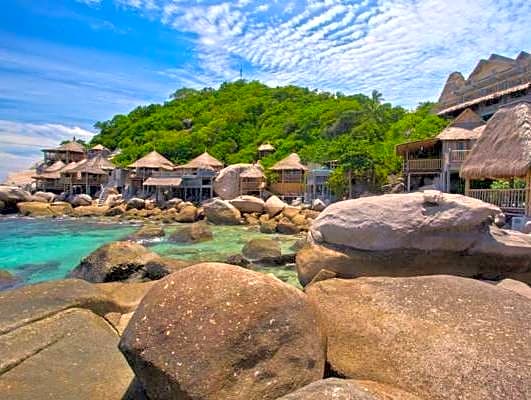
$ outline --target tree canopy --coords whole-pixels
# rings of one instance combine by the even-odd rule
[[[177,164],[183,163],[205,151],[228,164],[256,161],[258,145],[269,141],[277,150],[261,162],[267,167],[292,152],[298,152],[304,162],[322,163],[329,160],[337,160],[339,173],[349,170],[356,176],[370,176],[376,182],[383,183],[389,174],[399,172],[400,162],[393,149],[397,143],[434,136],[446,126],[446,121],[430,113],[432,103],[423,103],[413,112],[384,102],[381,92],[373,91],[371,96],[334,94],[293,86],[271,88],[258,82],[237,81],[222,84],[219,89],[206,88],[199,90],[184,88],[177,90],[166,103],[137,107],[127,115],[116,115],[110,120],[94,124],[101,131],[93,139],[91,145],[101,144],[111,149],[121,148],[122,152],[115,160],[121,165],[127,165],[154,149]]]

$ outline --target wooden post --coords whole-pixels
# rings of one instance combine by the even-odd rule
[[[409,172],[407,175],[407,193],[410,193],[411,191],[411,175]]]
[[[526,196],[525,200],[526,206],[526,217],[531,217],[531,169],[529,169],[526,178]]]
[[[466,178],[465,181],[465,196],[469,196],[470,190],[470,179]]]

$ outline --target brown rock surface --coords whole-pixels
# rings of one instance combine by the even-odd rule
[[[161,226],[153,224],[145,224],[137,231],[130,236],[134,240],[145,239],[149,239],[163,237],[165,236],[165,231]]]
[[[531,397],[531,350],[529,333],[531,329],[531,302],[524,297],[493,285],[475,280],[451,276],[431,276],[408,278],[361,278],[353,280],[332,279],[312,284],[306,292],[311,301],[319,311],[320,324],[327,333],[327,359],[332,369],[343,376],[380,382],[397,387],[427,399],[511,400],[523,400]]]
[[[80,206],[73,209],[72,215],[76,217],[89,217],[104,216],[109,211],[109,207],[104,205],[104,206],[91,205],[89,206]]]
[[[284,210],[283,209],[288,205],[276,196],[274,195],[270,197],[269,197],[265,203],[265,209],[267,213],[271,218],[276,216],[282,212]]]
[[[179,212],[174,218],[176,222],[187,223],[192,223],[196,221],[197,217],[197,208],[193,205],[187,205],[181,208],[180,208]]]
[[[271,239],[261,238],[253,239],[247,242],[243,248],[242,253],[245,258],[249,260],[254,261],[260,260],[266,258],[275,258],[281,256],[281,248],[279,242]]]
[[[307,301],[304,294],[272,277],[226,264],[207,263],[196,265],[171,275],[158,282],[143,300],[126,329],[119,346],[152,400],[169,399],[227,399],[264,400],[275,399],[322,377],[324,365],[323,341],[315,319],[314,311]]]
[[[265,203],[262,199],[253,196],[243,195],[245,196],[240,196],[230,201],[230,203],[238,209],[242,213],[262,213],[264,209]]]
[[[225,225],[236,225],[240,224],[241,217],[241,213],[232,205],[228,202],[223,200],[217,199],[212,199],[203,205],[206,217],[208,221],[214,224]]]
[[[202,242],[212,240],[213,238],[213,233],[209,226],[206,222],[202,221],[177,228],[175,232],[170,235],[169,241],[175,243],[187,243],[189,244]]]

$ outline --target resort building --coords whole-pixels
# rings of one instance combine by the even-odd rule
[[[170,171],[174,171],[174,164],[156,151],[153,151],[128,166],[128,168],[133,170],[129,175],[128,180],[126,197],[145,193],[144,182],[153,175],[160,176],[162,172]]]
[[[472,110],[466,109],[444,130],[437,137],[398,145],[396,149],[397,154],[403,157],[404,161],[403,168],[406,179],[406,192],[430,186],[445,192],[464,194],[464,183],[458,175],[462,164],[467,157],[474,144],[483,131],[485,124],[481,118]]]
[[[92,158],[86,159],[76,163],[72,163],[64,167],[60,172],[62,184],[66,193],[84,193],[93,196],[98,192],[100,192],[109,184],[112,173],[116,167],[111,162],[101,155],[99,155]]]
[[[476,112],[483,120],[487,120],[501,107],[519,100],[531,98],[531,56],[526,52],[521,52],[516,59],[493,54],[486,60],[481,60],[467,79],[459,72],[453,72],[448,78],[438,102],[436,111],[438,115],[450,118],[455,118],[464,110],[468,108]]]
[[[472,197],[497,205],[508,214],[520,214],[531,218],[531,102],[523,101],[523,102],[502,108],[489,120],[477,142],[463,164],[460,173],[465,180],[465,195]],[[496,188],[492,184],[493,180],[504,180]]]
[[[264,143],[258,147],[258,159],[260,160],[274,153],[275,152],[275,148],[269,143]]]
[[[56,148],[48,149],[43,149],[44,157],[44,161],[46,165],[50,165],[58,161],[60,161],[66,165],[72,162],[77,162],[82,160],[86,158],[86,152],[84,146],[76,141],[75,138],[71,141],[66,143]]]
[[[316,199],[322,200],[327,203],[333,201],[333,195],[328,185],[328,180],[333,169],[327,166],[309,165],[306,176],[304,200],[309,203]]]
[[[275,173],[274,181],[269,186],[271,192],[275,193],[285,200],[292,200],[303,197],[305,189],[305,178],[308,168],[301,163],[300,157],[295,153],[293,153],[275,164],[269,169]]]
[[[61,180],[61,176],[60,171],[67,165],[61,160],[57,160],[52,164],[48,166],[44,165],[44,167],[37,171],[33,178],[36,182],[36,186],[37,190],[42,191],[48,192],[59,193],[63,192],[64,186]]]
[[[99,156],[101,156],[107,158],[111,157],[112,152],[107,148],[100,144],[98,144],[89,149],[88,154],[88,158],[93,158]]]
[[[247,169],[239,175],[239,181],[240,195],[251,195],[261,197],[266,185],[266,178],[262,169],[261,166],[255,164],[250,168]]]

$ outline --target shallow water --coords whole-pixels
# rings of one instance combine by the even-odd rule
[[[64,278],[82,259],[103,244],[122,239],[134,232],[139,227],[129,224],[105,223],[92,220],[50,219],[36,219],[15,217],[9,218],[0,218],[0,270],[7,270],[16,277],[19,285]],[[283,253],[294,252],[289,248],[297,241],[296,237],[281,235],[264,235],[252,228],[246,227],[212,226],[214,240],[193,245],[173,244],[167,243],[164,239],[146,243],[154,251],[166,257],[194,261],[225,261],[228,256],[239,253],[247,241],[254,238],[267,237],[280,241]],[[297,284],[296,273],[289,267],[262,268],[258,269],[265,273],[271,273],[283,280],[295,285]],[[176,227],[165,227],[168,234]]]

